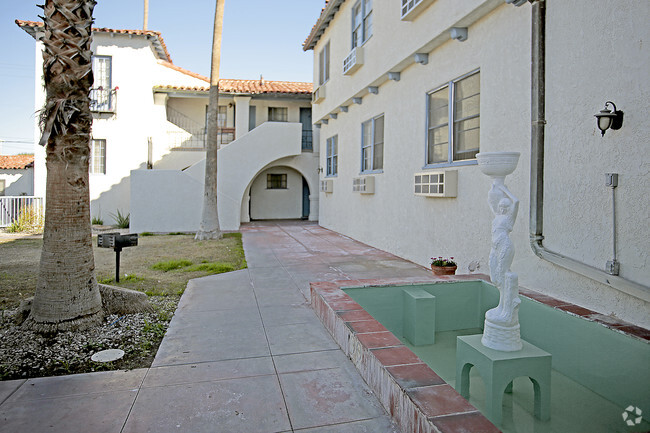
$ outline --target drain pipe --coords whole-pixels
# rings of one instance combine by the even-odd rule
[[[650,303],[650,287],[629,280],[609,273],[558,253],[548,250],[543,244],[543,199],[544,161],[545,103],[545,72],[546,0],[528,0],[532,5],[532,27],[531,70],[532,85],[531,90],[531,119],[532,123],[531,136],[530,208],[530,244],[535,254],[541,258],[552,263],[607,285]],[[525,4],[527,0],[504,0],[508,3],[513,3],[516,7]]]

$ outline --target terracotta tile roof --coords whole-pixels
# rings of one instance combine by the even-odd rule
[[[93,28],[93,32],[112,33],[119,34],[145,36],[149,40],[151,41],[157,56],[161,59],[165,60],[171,63],[172,61],[169,53],[160,32],[149,30],[134,30],[122,29],[100,28]],[[44,31],[44,26],[43,22],[39,22],[15,19],[15,23],[33,37],[36,38],[36,33]]]
[[[338,11],[345,0],[326,0],[325,4],[317,21],[312,28],[310,33],[303,44],[303,50],[306,51],[314,48],[317,43]]]
[[[33,167],[34,163],[34,155],[0,155],[0,169],[23,169]]]
[[[311,94],[313,87],[312,83],[279,81],[268,81],[266,79],[262,85],[259,80],[220,79],[220,93],[225,94]],[[194,92],[209,92],[209,86],[202,87],[200,86],[185,86],[159,85],[154,87],[155,90],[183,91]]]
[[[311,94],[313,89],[312,83],[305,82],[271,81],[262,79],[258,80],[222,79],[219,81],[220,87],[220,93],[245,94]],[[204,81],[208,86],[179,86],[163,85],[155,86],[154,89],[163,90],[205,92],[209,91],[209,79],[206,77],[164,61],[159,61],[160,64],[167,67],[182,73]]]

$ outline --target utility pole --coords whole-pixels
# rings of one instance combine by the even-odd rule
[[[149,0],[144,0],[144,13],[143,26],[143,30],[146,31],[148,30],[148,12]]]

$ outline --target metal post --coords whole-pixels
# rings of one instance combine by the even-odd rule
[[[116,252],[116,279],[115,277],[116,282],[120,282],[119,281],[120,270],[119,272],[120,265],[120,253],[122,249],[121,247],[117,247],[113,250]]]

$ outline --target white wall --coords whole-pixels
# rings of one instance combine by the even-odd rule
[[[318,188],[317,175],[318,154],[301,152],[301,135],[302,127],[300,123],[266,122],[218,151],[218,205],[220,226],[222,230],[239,230],[240,222],[249,216],[241,211],[253,181],[263,172],[275,166],[283,166],[305,177],[313,194]],[[187,220],[175,215],[180,207],[191,209],[199,218],[201,213],[203,185],[205,174],[205,158],[183,171],[143,170],[132,171],[132,175],[137,174],[139,180],[131,185],[132,231],[192,231],[198,229],[198,221],[188,229]],[[150,193],[156,200],[148,200],[146,206],[139,206],[140,198]],[[164,188],[172,182],[179,182],[175,188]],[[165,223],[157,224],[163,214]],[[313,210],[317,214],[317,198]],[[302,197],[302,185],[298,196]]]
[[[33,195],[34,190],[33,187],[33,183],[34,171],[32,167],[27,169],[0,169],[0,180],[5,180],[5,188],[4,195],[7,196]]]
[[[114,222],[110,215],[120,210],[124,214],[129,213],[130,201],[130,190],[129,177],[132,170],[146,167],[148,155],[148,136],[153,138],[154,156],[158,158],[168,152],[166,137],[164,133],[165,110],[156,109],[152,89],[156,85],[170,85],[203,86],[205,82],[166,67],[159,63],[144,36],[133,36],[100,32],[93,34],[92,50],[95,55],[112,56],[112,87],[118,87],[115,114],[93,114],[94,119],[92,133],[93,138],[106,140],[106,174],[90,174],[91,215],[101,217],[107,225]],[[45,152],[38,144],[35,149],[35,193],[45,195]],[[41,85],[42,64],[41,43],[36,42],[36,81],[35,106],[38,111],[44,103],[44,92]],[[37,126],[34,135],[40,138]]]
[[[488,272],[491,214],[486,201],[490,182],[475,165],[449,168],[458,170],[458,198],[440,199],[413,196],[413,175],[425,166],[426,126],[426,92],[479,67],[481,76],[480,151],[521,151],[518,170],[506,180],[510,189],[521,200],[519,216],[512,234],[517,250],[512,269],[519,273],[520,285],[650,328],[650,303],[539,259],[530,249],[528,220],[530,172],[530,63],[531,5],[517,8],[502,2],[437,0],[413,22],[400,22],[398,8],[387,8],[375,1],[374,35],[364,46],[365,64],[351,76],[342,76],[341,60],[350,52],[350,2],[345,2],[314,51],[316,72],[319,51],[328,39],[332,47],[332,68],[324,102],[314,105],[314,122],[336,111],[339,117],[320,128],[321,142],[338,133],[339,141],[339,174],[334,179],[334,194],[320,194],[320,224],[369,244],[426,266],[432,255],[455,256],[459,262],[459,272],[466,273],[469,262],[479,261],[481,272]],[[650,130],[643,126],[649,92],[646,80],[650,59],[647,44],[650,28],[643,22],[650,14],[650,3],[640,0],[623,3],[602,1],[596,3],[584,1],[570,2],[548,1],[545,232],[547,247],[601,269],[611,257],[611,198],[604,184],[604,172],[619,172],[621,185],[617,190],[619,257],[622,277],[647,285],[650,281],[648,216],[650,183],[645,155]],[[373,196],[352,193],[352,178],[360,175],[361,123],[383,112],[385,117],[384,170],[375,176],[376,192]],[[612,100],[626,113],[623,129],[600,136],[593,116],[608,100]],[[449,41],[448,27],[469,22],[469,38],[466,42]],[[413,64],[411,53],[430,48],[428,65]],[[361,95],[362,105],[350,105],[347,113],[339,112],[338,107]],[[386,81],[387,71],[401,70],[400,82]],[[368,85],[379,85],[379,95],[366,94]],[[319,163],[325,167],[325,151]]]
[[[203,186],[200,182],[180,170],[132,170],[131,175],[131,201],[130,206],[131,212],[130,231],[134,233],[149,232],[187,232],[196,231],[200,222]]]
[[[251,219],[294,219],[301,218],[302,214],[303,183],[302,176],[294,170],[287,167],[279,166],[262,171],[253,182],[250,189],[250,213]],[[287,189],[267,189],[267,174],[285,174],[287,177]]]

